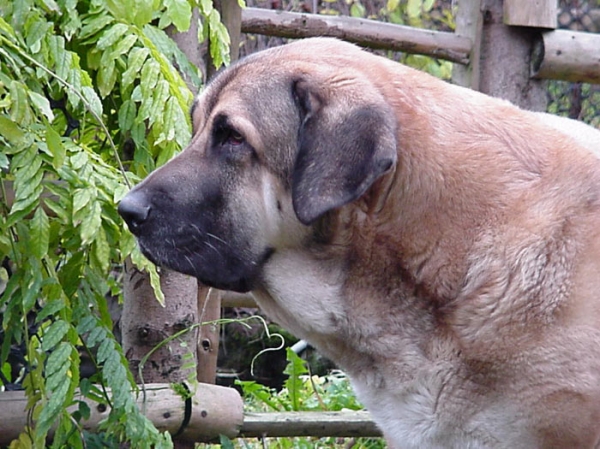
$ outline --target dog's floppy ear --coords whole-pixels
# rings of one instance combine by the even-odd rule
[[[300,114],[301,123],[298,136],[298,151],[292,175],[292,196],[294,209],[299,220],[308,225],[328,211],[346,204],[360,197],[375,181],[395,164],[397,159],[396,144],[396,121],[390,106],[384,102],[379,93],[354,91],[342,87],[329,90],[326,94],[313,83],[304,79],[294,80],[292,93]]]

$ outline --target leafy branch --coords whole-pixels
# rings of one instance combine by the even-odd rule
[[[14,348],[23,348],[23,381],[32,423],[17,441],[15,447],[44,447],[47,433],[54,428],[54,447],[85,447],[88,436],[81,425],[91,411],[79,394],[112,408],[102,427],[104,439],[114,442],[127,442],[133,447],[172,447],[170,437],[154,428],[137,407],[134,396],[137,388],[119,344],[114,337],[106,299],[121,296],[120,268],[127,255],[148,269],[153,280],[159,279],[155,269],[138,253],[133,236],[124,228],[115,207],[131,184],[180,151],[190,138],[188,111],[193,96],[176,67],[184,69],[188,78],[200,84],[200,71],[187,61],[163,30],[170,25],[181,31],[189,27],[192,8],[198,6],[195,0],[170,0],[162,3],[143,0],[19,0],[0,0],[0,190],[3,198],[0,210],[0,257],[6,277],[0,290],[0,367],[4,367]],[[83,355],[91,357],[96,373],[85,379],[80,368]],[[3,370],[3,380],[18,382],[10,371]],[[201,21],[215,20],[201,15]]]

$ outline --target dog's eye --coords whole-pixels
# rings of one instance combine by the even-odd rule
[[[243,143],[244,141],[244,137],[238,132],[232,129],[230,129],[225,141],[229,144],[234,145],[239,145]]]

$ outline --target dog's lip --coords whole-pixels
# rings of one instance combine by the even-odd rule
[[[203,284],[222,290],[228,290],[242,293],[246,293],[254,289],[260,278],[261,274],[262,268],[271,258],[275,252],[275,249],[271,247],[266,248],[256,262],[252,264],[255,268],[249,276],[240,276],[238,279],[227,282],[221,282],[204,277],[201,272],[195,265],[189,264],[187,270],[184,266],[175,267],[176,264],[170,263],[171,258],[158,256],[138,238],[138,244],[141,251],[145,257],[157,266],[167,268],[194,277]]]

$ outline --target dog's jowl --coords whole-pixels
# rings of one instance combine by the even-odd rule
[[[133,189],[118,207],[145,254],[156,263],[193,276],[209,286],[251,293],[269,316],[335,361],[351,378],[356,391],[393,448],[594,448],[600,443],[600,164],[600,132],[582,124],[548,115],[523,111],[508,103],[442,81],[337,40],[320,38],[300,41],[253,55],[221,72],[196,100],[192,110],[193,138],[188,148]]]

